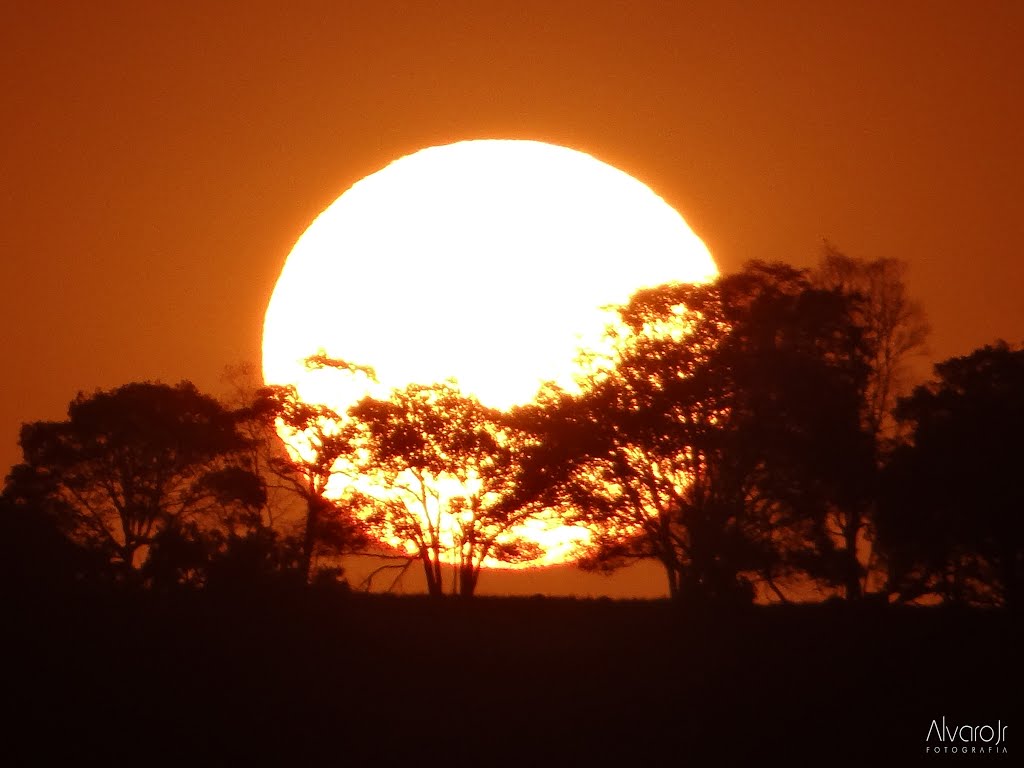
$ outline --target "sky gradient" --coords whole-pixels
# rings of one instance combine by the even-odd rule
[[[73,395],[136,380],[190,381],[216,393],[225,365],[258,361],[264,311],[289,248],[317,214],[360,178],[422,147],[474,138],[524,138],[557,143],[588,152],[647,183],[682,214],[726,272],[755,257],[809,265],[818,258],[823,237],[853,257],[900,257],[910,264],[909,285],[931,319],[930,361],[964,353],[1000,337],[1023,341],[1024,136],[1024,3],[852,3],[844,10],[811,2],[721,3],[699,10],[674,2],[359,3],[329,2],[202,4],[111,2],[93,6],[38,1],[5,8],[0,34],[5,110],[0,146],[0,278],[5,397],[0,402],[0,467],[17,461],[17,429],[23,421],[61,418]]]

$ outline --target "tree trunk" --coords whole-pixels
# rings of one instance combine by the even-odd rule
[[[316,531],[319,521],[319,498],[307,498],[307,510],[301,555],[300,568],[306,583],[310,581],[313,554],[316,541]]]
[[[420,558],[424,568],[424,572],[427,586],[428,594],[432,597],[438,598],[443,596],[443,584],[438,571],[428,551],[423,549],[420,553]]]
[[[669,596],[671,600],[675,602],[679,600],[681,596],[680,579],[680,573],[674,562],[666,558],[661,560],[662,564],[665,569],[669,590]]]
[[[459,572],[459,582],[458,593],[460,597],[469,598],[474,595],[479,575],[479,571],[474,567],[472,563],[461,565]]]

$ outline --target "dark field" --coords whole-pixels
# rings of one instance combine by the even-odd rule
[[[1012,762],[1020,696],[1020,627],[1003,615],[959,611],[830,605],[756,608],[734,614],[685,614],[666,602],[581,601],[543,598],[420,599],[308,591],[251,596],[189,592],[159,600],[150,595],[85,595],[14,600],[8,604],[6,694],[15,714],[6,739],[8,753],[39,763],[70,748],[86,762],[98,758],[109,764],[301,764],[317,758],[333,765],[692,765],[789,763],[795,765],[901,765],[924,760],[925,736],[932,719],[975,723],[1009,722],[1006,756],[928,755],[929,763]]]

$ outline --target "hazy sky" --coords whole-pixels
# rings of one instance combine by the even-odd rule
[[[998,337],[1023,341],[1024,141],[1024,4],[1017,2],[856,2],[843,9],[817,2],[713,3],[697,9],[680,2],[352,2],[138,3],[17,2],[6,5],[0,35],[4,104],[0,150],[0,279],[6,396],[0,402],[0,466],[14,463],[20,422],[61,417],[74,394],[141,379],[190,380],[215,391],[225,365],[258,358],[263,313],[289,247],[318,213],[358,179],[419,148],[470,138],[526,138],[559,143],[591,153],[643,180],[680,211],[726,271],[754,257],[812,264],[825,237],[854,257],[900,257],[911,263],[910,285],[933,321],[932,359],[965,353]]]

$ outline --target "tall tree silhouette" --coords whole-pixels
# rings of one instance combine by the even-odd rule
[[[879,521],[880,542],[893,566],[897,595],[905,600],[932,593],[954,601],[990,603],[997,602],[1019,612],[1024,604],[1024,489],[1018,479],[1024,459],[1024,349],[999,342],[935,365],[935,379],[900,401],[895,414],[911,431],[909,443],[897,449],[885,473]]]
[[[613,566],[632,558],[654,558],[664,567],[672,597],[719,600],[751,594],[751,580],[760,577],[770,586],[790,567],[810,563],[807,550],[827,500],[855,487],[852,462],[863,461],[864,447],[856,408],[865,373],[858,329],[850,321],[848,300],[836,292],[812,288],[806,274],[783,265],[751,264],[743,272],[703,286],[671,285],[639,291],[620,312],[624,327],[615,333],[616,353],[611,365],[593,372],[579,397],[552,392],[539,407],[520,410],[519,417],[545,438],[526,466],[523,484],[598,532],[594,563]]]
[[[905,282],[906,263],[895,259],[863,260],[847,256],[826,241],[822,258],[813,273],[815,284],[839,291],[854,299],[854,320],[863,330],[867,353],[868,375],[861,405],[861,416],[864,427],[874,438],[877,470],[900,440],[901,423],[892,415],[898,397],[905,393],[910,359],[924,351],[929,329],[924,313],[919,304],[910,298]],[[869,492],[860,495],[854,504],[836,505],[830,510],[826,522],[829,538],[823,541],[839,569],[840,578],[832,580],[842,587],[848,600],[864,596],[873,577],[879,582],[887,579],[875,545],[876,532],[874,523],[877,471],[862,480]]]
[[[871,437],[858,416],[870,378],[871,340],[860,320],[860,296],[816,285],[810,272],[781,264],[753,264],[723,281],[722,292],[729,330],[725,342],[712,358],[713,368],[726,372],[724,383],[738,394],[735,436],[739,444],[730,450],[749,454],[746,471],[762,500],[772,511],[772,537],[786,565],[827,583],[844,585],[848,594],[858,588],[863,574],[855,558],[848,555],[846,547],[837,547],[835,531],[830,528],[833,509],[865,506],[874,467]]]
[[[429,593],[436,596],[444,593],[443,566],[447,562],[455,568],[454,590],[465,597],[474,594],[483,562],[489,557],[506,562],[523,562],[540,556],[539,547],[516,537],[511,528],[530,515],[527,507],[510,508],[501,502],[511,492],[515,476],[517,437],[513,429],[502,425],[498,412],[461,393],[452,382],[429,385],[413,384],[394,392],[389,400],[364,399],[349,410],[354,420],[354,443],[363,457],[358,466],[368,483],[367,492],[375,497],[364,519],[377,538],[410,553],[422,563]]]
[[[112,390],[77,396],[69,406],[67,421],[24,424],[20,436],[25,463],[14,468],[8,481],[7,496],[59,519],[72,539],[106,554],[123,572],[134,573],[142,564],[149,547],[164,529],[194,521],[205,515],[222,520],[262,506],[266,492],[260,479],[248,469],[245,459],[246,439],[238,432],[235,416],[214,399],[199,392],[190,382],[172,386],[156,383],[131,383]]]
[[[301,401],[294,386],[270,386],[258,391],[250,412],[259,425],[266,452],[263,463],[272,476],[300,500],[303,508],[298,532],[295,538],[299,569],[305,580],[311,579],[317,556],[345,554],[362,548],[366,540],[355,511],[363,498],[346,483],[337,483],[333,494],[330,486],[333,478],[344,472],[344,466],[350,466],[352,448],[343,428],[344,417],[325,405]]]
[[[816,285],[856,297],[855,320],[863,330],[867,344],[869,369],[862,406],[862,417],[868,430],[876,436],[883,450],[898,436],[899,422],[894,418],[893,411],[898,398],[905,393],[910,358],[924,352],[930,328],[921,305],[910,297],[905,280],[907,266],[905,262],[890,258],[867,260],[847,256],[826,240],[823,255],[812,276]]]

